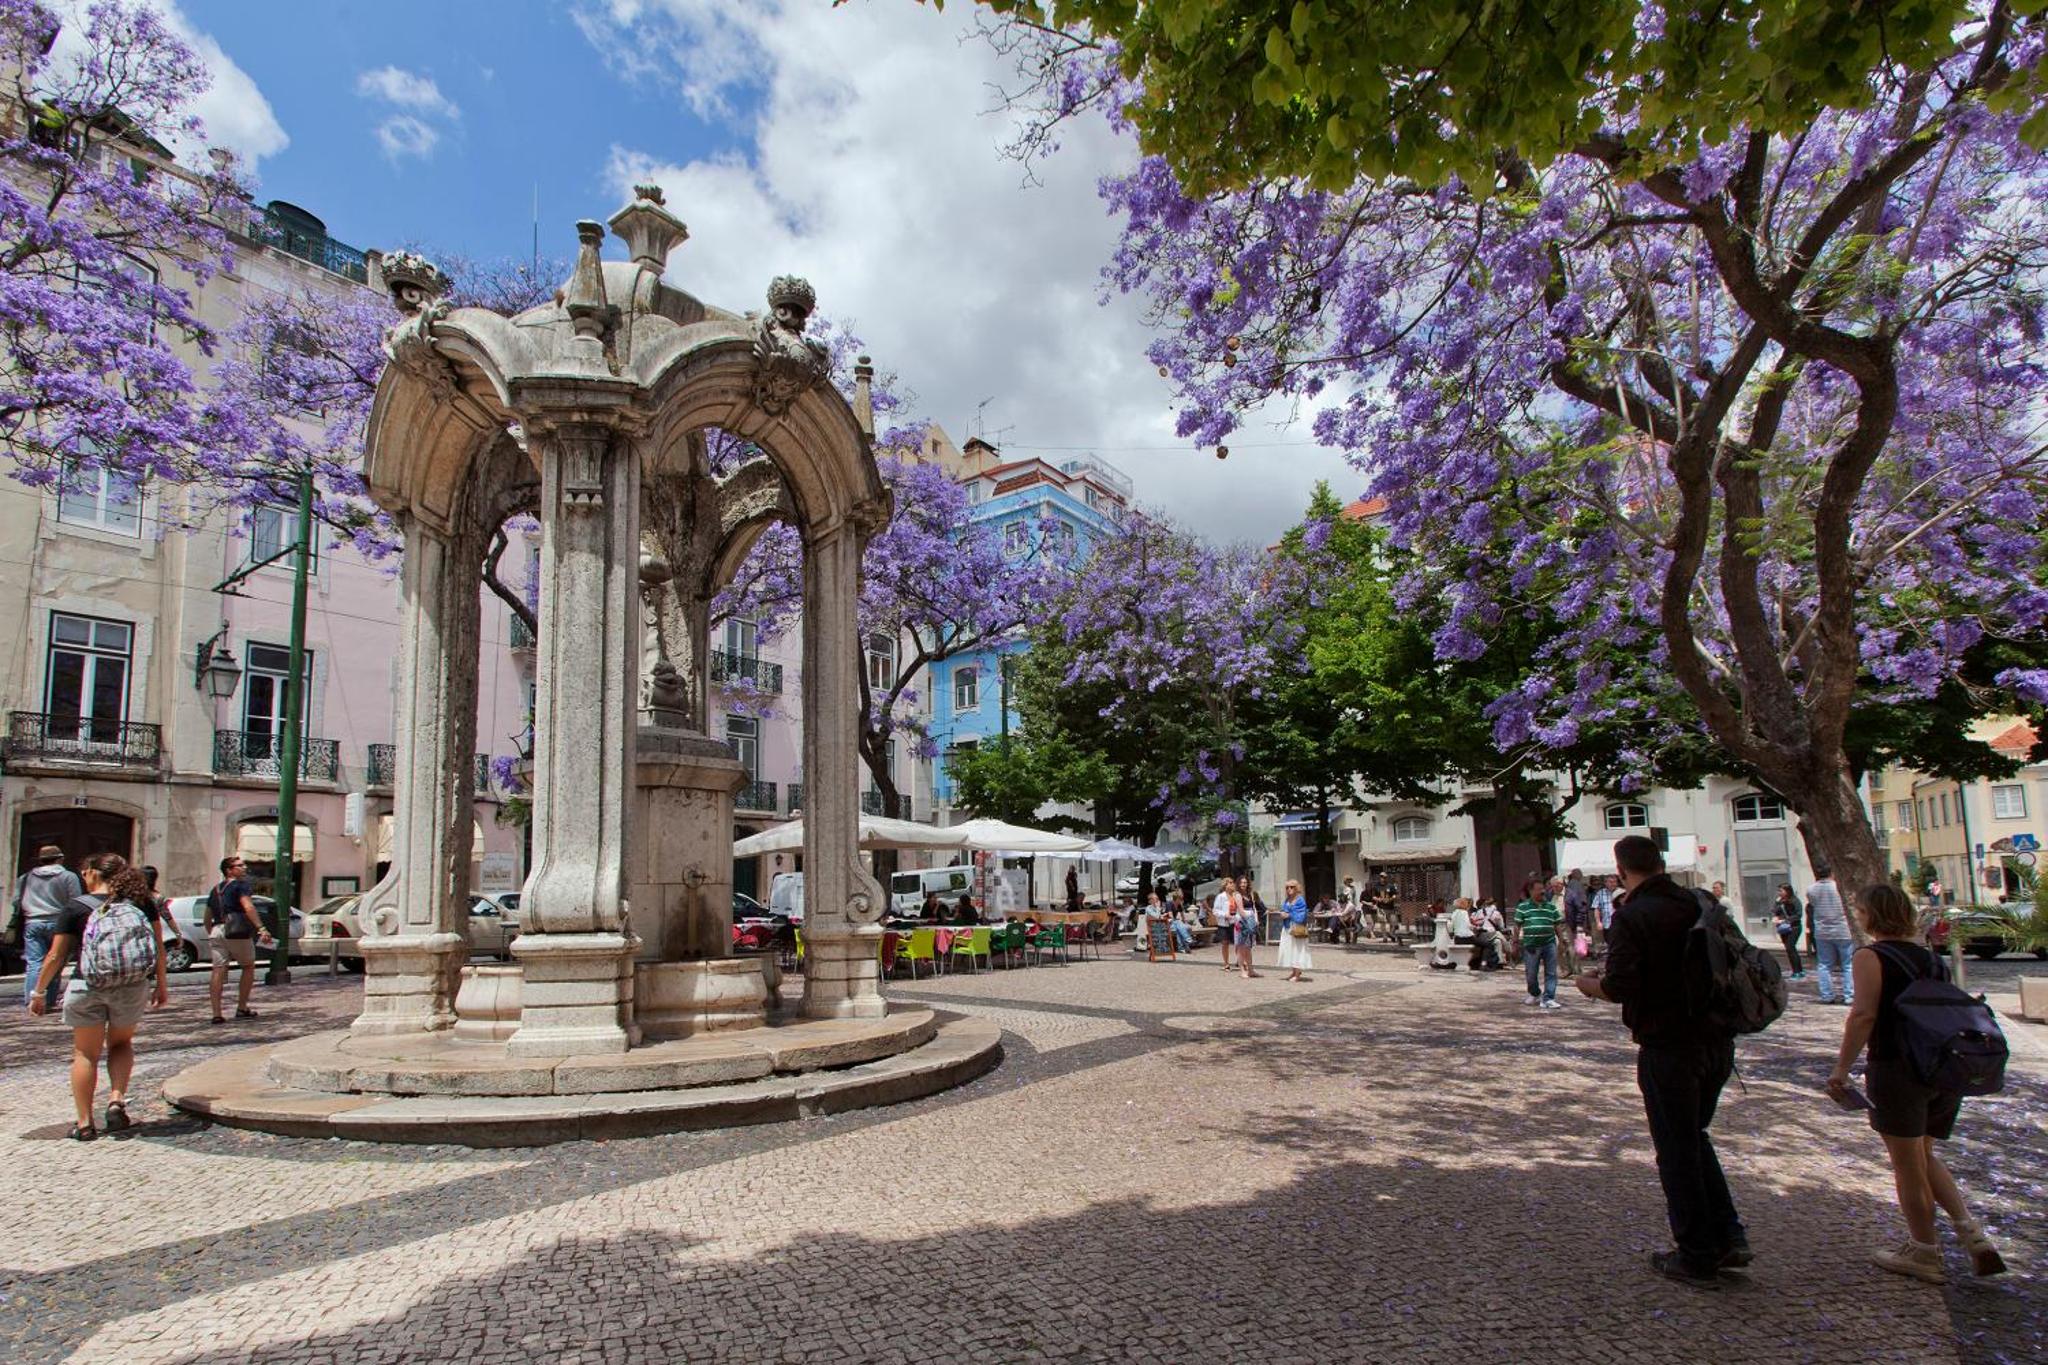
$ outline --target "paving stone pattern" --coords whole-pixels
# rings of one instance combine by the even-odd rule
[[[249,1037],[252,1024],[211,1029],[191,987],[145,1026],[136,1131],[87,1146],[65,1142],[64,1031],[11,1011],[0,1025],[0,1151],[20,1183],[0,1255],[0,1359],[146,1362],[935,1361],[1966,1362],[2048,1359],[2042,1062],[2025,1051],[2007,1096],[1970,1104],[1952,1161],[2008,1245],[2014,1275],[1975,1283],[1952,1248],[1945,1290],[1882,1274],[1864,1257],[1900,1232],[1876,1138],[1818,1095],[1842,1016],[1803,992],[1780,1025],[1748,1042],[1715,1131],[1760,1258],[1752,1272],[1710,1295],[1650,1277],[1642,1259],[1666,1239],[1627,1043],[1612,1008],[1576,1001],[1555,1014],[1525,1008],[1517,978],[1443,978],[1384,954],[1321,949],[1311,983],[1224,976],[1210,956],[1154,965],[1122,959],[900,983],[891,994],[994,1020],[1005,1030],[1005,1064],[969,1086],[898,1108],[754,1128],[508,1152],[285,1139],[205,1126],[167,1111],[148,1083]],[[258,997],[269,1038],[314,1032],[354,1015],[359,983],[318,979]]]

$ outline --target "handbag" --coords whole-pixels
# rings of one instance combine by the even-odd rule
[[[1302,939],[1309,937],[1309,928],[1304,924],[1292,924],[1289,931],[1292,938]]]

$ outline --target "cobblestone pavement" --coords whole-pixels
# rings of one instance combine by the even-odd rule
[[[901,1361],[1988,1362],[2048,1359],[2048,1181],[2041,1172],[2048,1048],[2021,1049],[2007,1095],[1969,1105],[1952,1161],[2007,1245],[2015,1274],[1980,1284],[1951,1250],[1945,1290],[1879,1273],[1864,1256],[1899,1231],[1876,1138],[1818,1095],[1842,1016],[1803,992],[1780,1025],[1745,1044],[1715,1131],[1760,1259],[1750,1274],[1709,1295],[1651,1277],[1642,1261],[1665,1237],[1628,1047],[1612,1008],[1577,1000],[1556,1014],[1526,1009],[1516,977],[1439,977],[1385,954],[1322,949],[1310,984],[1223,976],[1209,955],[1172,964],[1110,960],[899,983],[894,994],[993,1018],[1007,1031],[1004,1065],[968,1086],[906,1106],[793,1124],[509,1152],[295,1140],[210,1128],[169,1113],[148,1084],[229,1044],[326,1028],[354,1012],[361,983],[320,979],[259,995],[260,1022],[213,1029],[190,985],[145,1026],[137,1130],[87,1146],[65,1142],[64,1033],[11,1010],[0,1024],[0,1152],[19,1185],[0,1245],[0,1359],[147,1362]]]

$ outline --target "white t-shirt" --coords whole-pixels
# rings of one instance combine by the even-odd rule
[[[1219,925],[1231,925],[1234,919],[1231,910],[1231,897],[1229,892],[1218,892],[1212,903],[1212,921]]]
[[[1450,931],[1453,938],[1468,938],[1474,935],[1471,914],[1463,908],[1454,908],[1451,913]]]

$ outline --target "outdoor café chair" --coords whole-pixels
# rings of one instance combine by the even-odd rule
[[[955,936],[950,954],[956,964],[961,957],[966,956],[970,970],[978,970],[975,964],[977,958],[988,960],[992,967],[991,930],[984,926],[962,931]]]
[[[920,963],[928,965],[936,975],[938,971],[936,944],[936,930],[931,928],[919,928],[911,931],[906,940],[899,943],[896,961],[899,966],[908,964],[914,981],[918,974],[917,970]]]
[[[1035,960],[1041,961],[1049,954],[1054,955],[1055,961],[1064,960],[1067,950],[1065,931],[1065,925],[1049,925],[1041,927],[1036,939],[1031,946]]]

